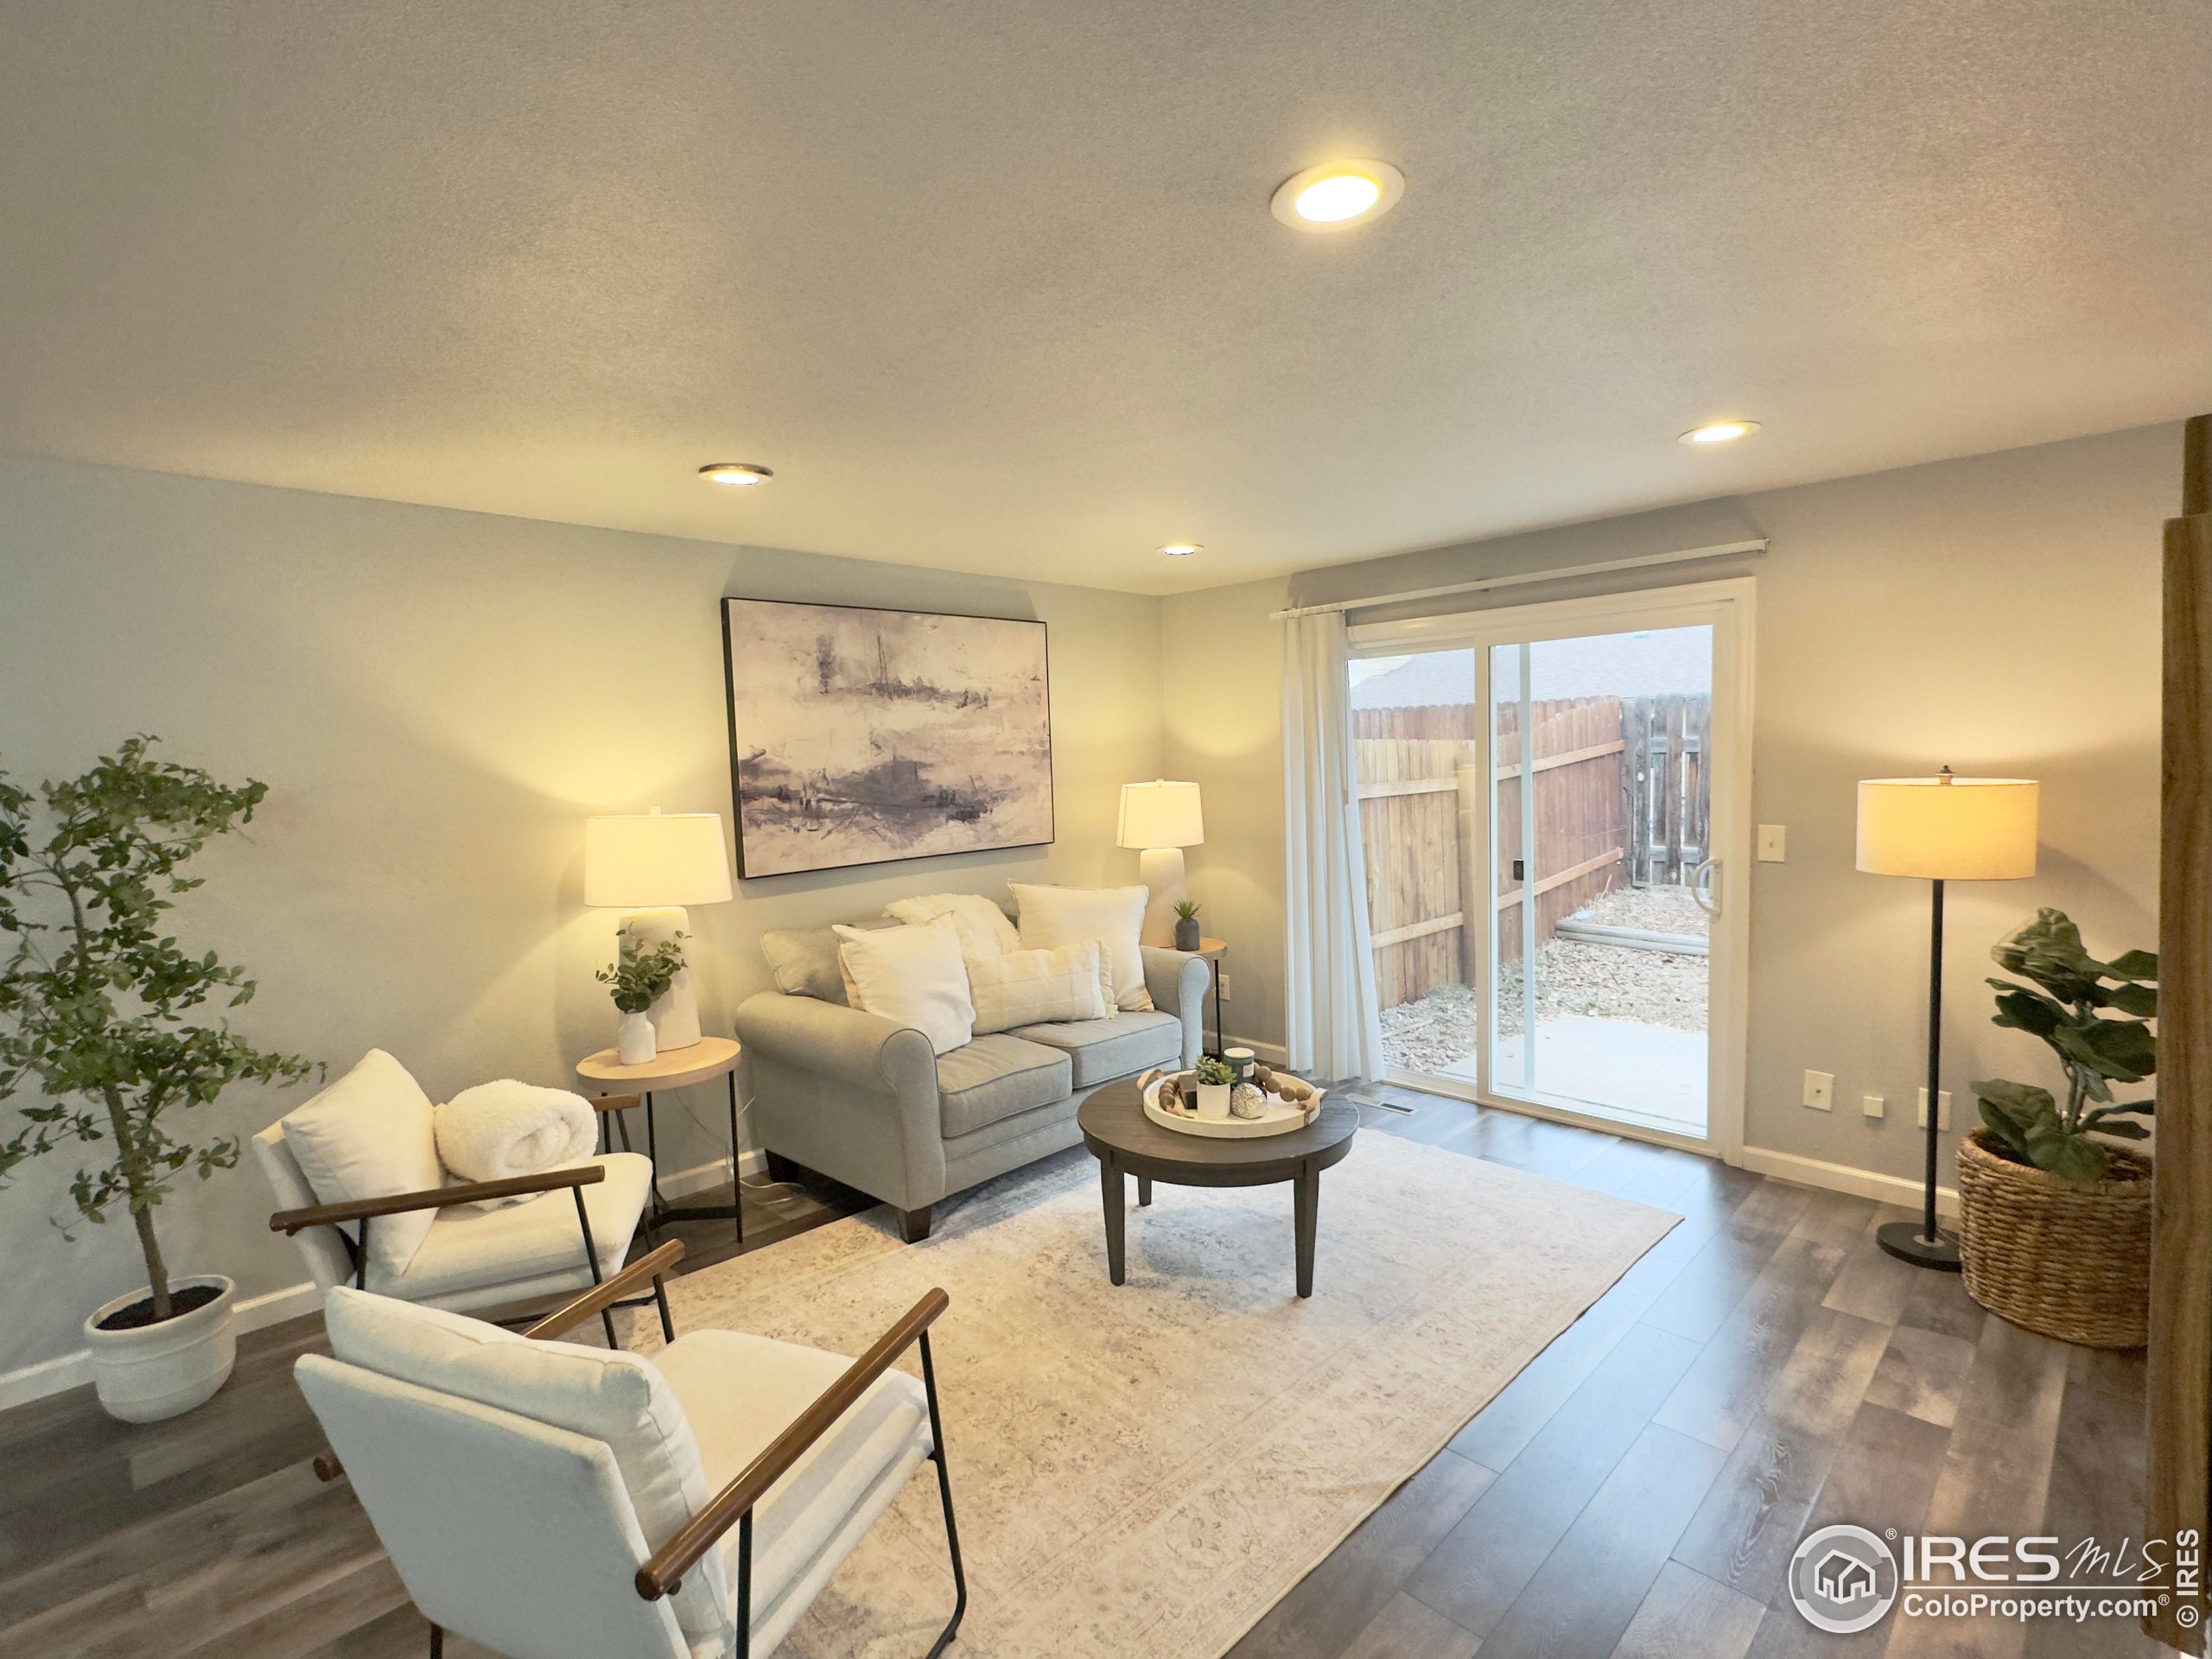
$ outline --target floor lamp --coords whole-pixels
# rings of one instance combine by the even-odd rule
[[[1941,1119],[1940,1065],[1944,896],[1946,880],[2024,879],[2035,874],[2039,785],[2028,779],[1956,778],[1947,766],[1936,777],[1863,780],[1858,785],[1856,868],[1862,872],[1927,879],[1932,885],[1923,1216],[1922,1221],[1885,1224],[1876,1232],[1883,1250],[1908,1262],[1940,1270],[1958,1271],[1961,1264],[1956,1240],[1938,1229],[1936,1211]]]

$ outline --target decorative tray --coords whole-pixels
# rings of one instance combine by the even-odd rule
[[[1287,1101],[1278,1095],[1264,1091],[1265,1106],[1258,1117],[1218,1119],[1191,1116],[1168,1109],[1158,1103],[1161,1084],[1172,1081],[1179,1084],[1187,1097],[1194,1097],[1195,1072],[1148,1073],[1141,1082],[1141,1097],[1146,1117],[1160,1127],[1179,1133],[1209,1138],[1255,1138],[1288,1133],[1310,1124],[1319,1114],[1325,1090],[1319,1084],[1306,1084],[1311,1096],[1302,1103]]]

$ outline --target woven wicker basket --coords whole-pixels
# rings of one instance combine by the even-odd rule
[[[2131,1168],[2133,1178],[2111,1178],[2086,1186],[2064,1181],[2046,1172],[2018,1164],[1987,1149],[1985,1131],[1976,1130],[1959,1145],[1958,1167],[1964,1283],[1976,1302],[2014,1324],[2058,1339],[2098,1348],[2136,1348],[2146,1343],[2152,1187],[2148,1160],[2123,1149],[2112,1148],[2114,1168]]]

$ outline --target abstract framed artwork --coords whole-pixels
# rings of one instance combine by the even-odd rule
[[[740,874],[749,879],[957,853],[1042,845],[1055,838],[1046,628],[1039,621],[728,597],[722,602],[725,661]]]

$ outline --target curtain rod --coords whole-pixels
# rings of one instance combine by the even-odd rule
[[[1312,614],[1348,612],[1525,584],[1550,582],[1628,569],[1693,562],[1739,555],[1764,555],[1769,546],[1766,537],[1587,563],[1502,575],[1415,590],[1278,610],[1270,613],[1270,620],[1283,620]]]

